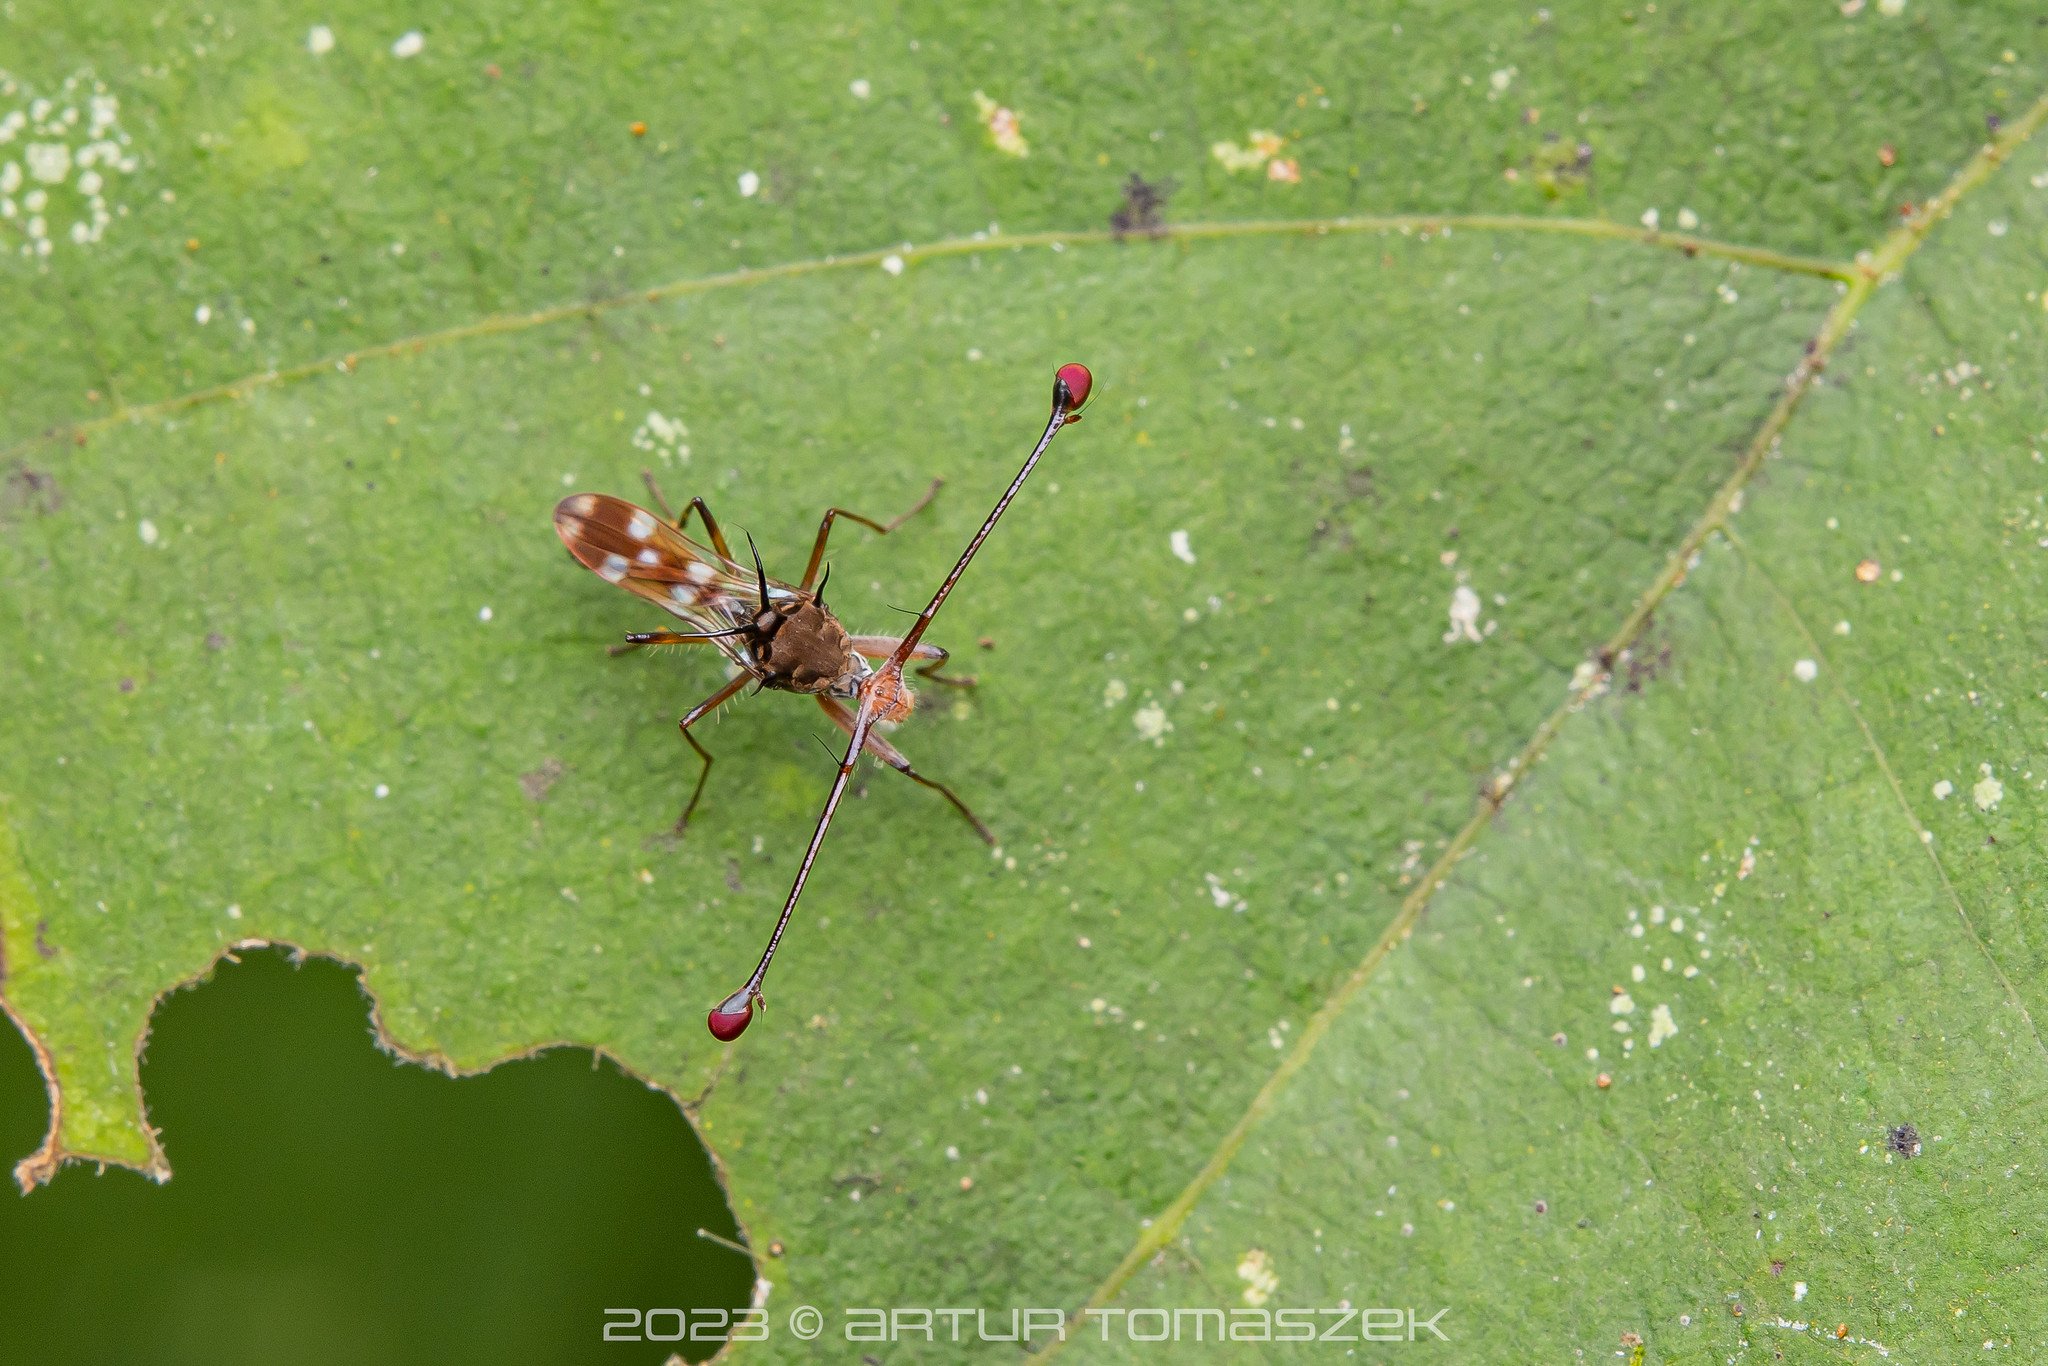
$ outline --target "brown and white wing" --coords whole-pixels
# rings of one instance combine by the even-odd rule
[[[564,498],[553,511],[556,531],[574,558],[598,576],[660,606],[703,633],[725,630],[752,619],[758,588],[743,569],[693,541],[652,512],[610,495],[583,493]],[[736,645],[725,652],[736,657]]]

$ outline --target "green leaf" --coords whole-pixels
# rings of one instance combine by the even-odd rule
[[[153,1000],[243,938],[286,942],[358,963],[399,1046],[464,1070],[555,1040],[593,1044],[687,1098],[755,1243],[784,1242],[771,1304],[1244,1305],[1244,1254],[1265,1252],[1281,1305],[1443,1305],[1467,1355],[1610,1351],[1624,1329],[1677,1356],[1801,1342],[1807,1318],[1918,1357],[2039,1337],[2034,1099],[2025,717],[2038,705],[2022,602],[2040,478],[2024,363],[2038,333],[2035,71],[2026,14],[1795,6],[1513,14],[1488,6],[1364,21],[1339,8],[892,13],[338,13],[319,55],[297,10],[87,16],[25,4],[5,99],[115,97],[127,148],[98,241],[0,219],[10,309],[0,617],[0,908],[7,1008],[40,1046],[62,1101],[35,1179],[65,1155],[164,1167],[137,1100],[135,1057]],[[995,860],[931,794],[879,772],[841,815],[752,1032],[721,1050],[701,1023],[757,953],[829,776],[817,713],[770,694],[705,733],[718,758],[704,812],[680,845],[660,841],[696,767],[672,720],[721,680],[706,659],[603,655],[651,614],[561,557],[547,511],[569,487],[633,493],[646,463],[793,572],[826,505],[886,518],[943,475],[940,501],[892,536],[835,540],[835,607],[875,631],[929,593],[1035,434],[1052,365],[1078,357],[1099,377],[1086,422],[1059,442],[934,628],[982,678],[974,694],[931,697],[898,739],[1003,836]],[[1177,182],[1163,240],[1107,240],[1126,171]],[[1266,129],[1301,181],[1227,171],[1210,148]],[[1008,156],[979,121],[975,91],[1017,113],[1028,156]],[[1643,955],[1683,909],[1690,980]],[[1884,1163],[1886,1126],[1908,1119],[1924,1151]],[[1976,810],[1983,762],[2006,795]]]

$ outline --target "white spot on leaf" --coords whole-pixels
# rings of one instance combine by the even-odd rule
[[[1278,1286],[1279,1280],[1264,1249],[1254,1248],[1246,1252],[1236,1267],[1237,1275],[1247,1284],[1241,1296],[1247,1305],[1257,1307],[1266,1304]]]
[[[1445,643],[1454,644],[1464,641],[1478,643],[1484,640],[1477,623],[1484,606],[1477,594],[1467,585],[1460,584],[1455,588],[1449,608],[1449,629],[1443,637]]]
[[[1648,1039],[1649,1047],[1656,1048],[1679,1032],[1669,1004],[1660,1003],[1653,1008]]]
[[[1022,158],[1029,155],[1029,146],[1021,131],[1021,117],[1013,110],[996,102],[980,90],[975,90],[972,97],[976,106],[978,119],[988,130],[993,144],[997,150],[1007,155]]]

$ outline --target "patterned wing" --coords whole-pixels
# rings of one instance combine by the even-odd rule
[[[723,631],[752,619],[759,590],[752,576],[710,549],[698,544],[650,511],[609,495],[582,493],[563,498],[554,511],[555,529],[574,558],[601,577],[667,610],[701,632]],[[743,662],[737,641],[714,642],[735,662]],[[780,597],[786,589],[771,582],[771,591]]]

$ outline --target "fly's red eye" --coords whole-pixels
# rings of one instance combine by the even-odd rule
[[[750,1023],[753,1013],[753,1000],[743,991],[729,998],[718,1007],[709,1012],[707,1022],[711,1034],[722,1042],[729,1042],[744,1032]]]
[[[1057,370],[1057,380],[1065,385],[1069,398],[1069,412],[1077,412],[1086,402],[1092,388],[1092,375],[1086,366],[1079,363],[1067,363]]]

